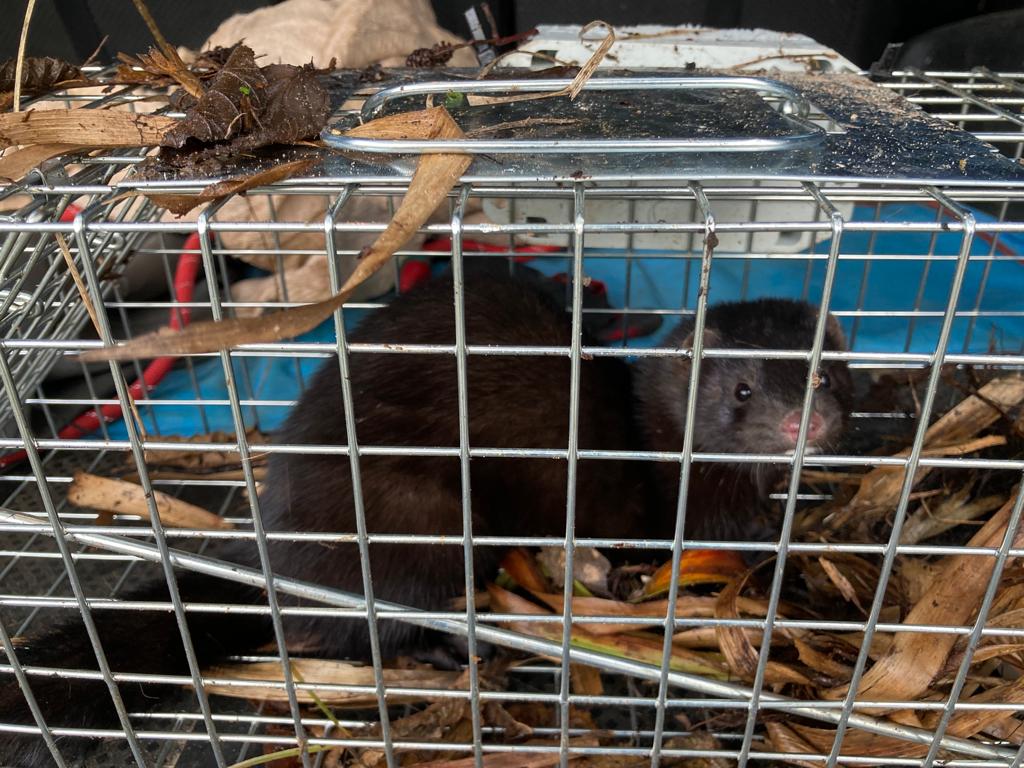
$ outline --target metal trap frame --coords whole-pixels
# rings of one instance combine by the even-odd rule
[[[221,699],[172,693],[218,681],[202,676],[156,680],[124,670],[24,669],[12,640],[59,614],[111,610],[229,611],[231,605],[183,605],[174,589],[168,604],[127,604],[116,597],[147,561],[265,585],[272,572],[249,571],[204,557],[204,547],[215,538],[288,539],[288,532],[262,532],[250,505],[259,485],[250,458],[289,446],[248,443],[247,429],[271,430],[288,411],[312,367],[333,356],[357,366],[361,354],[404,353],[387,345],[348,344],[340,322],[324,335],[179,360],[175,386],[148,382],[142,365],[74,367],[62,380],[82,383],[62,393],[52,377],[59,358],[134,334],[156,315],[209,312],[213,318],[296,305],[283,274],[292,259],[324,258],[331,288],[339,285],[346,261],[383,229],[405,187],[417,152],[437,149],[408,143],[348,142],[336,134],[356,109],[328,128],[323,139],[359,157],[330,155],[309,175],[247,193],[270,215],[226,217],[223,202],[189,220],[174,220],[144,199],[111,201],[125,191],[195,191],[214,179],[131,173],[140,155],[114,152],[59,159],[23,183],[0,190],[0,202],[22,195],[27,202],[0,217],[0,377],[6,397],[0,409],[0,451],[24,451],[28,463],[8,464],[0,477],[0,640],[8,657],[4,671],[28,691],[34,675],[95,676],[111,685],[145,682],[168,692],[167,708],[148,713],[120,712],[132,728],[100,735],[38,722],[36,728],[0,724],[0,730],[29,730],[53,741],[56,761],[63,738],[120,737],[113,764],[233,764],[268,746],[353,746],[382,749],[389,767],[408,749],[458,750],[481,767],[492,752],[554,753],[563,765],[576,756],[632,757],[656,765],[684,758],[772,761],[795,759],[771,750],[760,737],[761,715],[797,715],[838,727],[832,750],[798,756],[814,764],[1019,765],[1023,753],[1012,740],[965,740],[948,732],[953,715],[974,709],[1021,710],[1015,701],[962,702],[972,655],[987,636],[1019,637],[1024,630],[989,625],[988,614],[1005,564],[1022,555],[1009,534],[997,549],[901,544],[897,532],[913,506],[912,481],[904,482],[889,541],[836,543],[791,540],[796,507],[821,499],[792,486],[778,498],[783,514],[777,542],[633,541],[676,561],[687,547],[767,551],[776,557],[765,618],[711,619],[666,615],[665,629],[734,625],[764,632],[761,648],[770,648],[771,633],[840,626],[782,618],[778,606],[788,556],[848,552],[878,559],[881,576],[863,621],[842,623],[842,630],[864,633],[851,691],[867,667],[872,636],[905,632],[951,633],[965,638],[964,656],[946,700],[885,704],[939,715],[929,728],[898,724],[871,715],[878,704],[849,695],[831,700],[796,700],[771,693],[764,685],[769,654],[762,651],[750,685],[723,682],[610,656],[500,628],[510,617],[467,609],[438,616],[273,575],[277,591],[310,599],[334,615],[400,619],[533,653],[562,663],[525,666],[516,673],[537,685],[514,691],[482,690],[472,662],[468,690],[422,691],[388,687],[378,658],[372,686],[335,686],[376,695],[381,728],[367,737],[374,716],[334,721],[298,710],[297,691],[326,687],[291,678],[281,652],[289,713],[237,710]],[[741,298],[785,284],[798,296],[830,307],[847,327],[852,352],[832,353],[816,348],[781,353],[810,361],[843,358],[860,372],[931,367],[907,456],[868,455],[747,457],[693,452],[652,458],[677,462],[684,477],[694,462],[768,459],[800,468],[904,467],[909,479],[922,467],[1021,473],[1024,460],[930,457],[921,446],[937,403],[942,365],[1023,368],[1022,345],[1012,330],[1024,307],[993,301],[1020,255],[1011,239],[1023,235],[1024,73],[968,72],[896,72],[874,84],[806,76],[767,78],[678,73],[647,78],[595,77],[585,99],[626,87],[648,109],[679,102],[682,82],[703,102],[729,104],[738,89],[749,91],[725,141],[722,124],[707,124],[699,142],[691,127],[660,145],[609,139],[596,120],[589,143],[568,141],[555,130],[527,145],[500,138],[464,148],[480,154],[450,197],[448,212],[422,229],[422,238],[441,238],[441,251],[425,243],[399,251],[388,285],[345,308],[354,316],[380,308],[387,289],[401,290],[400,264],[429,257],[500,258],[523,252],[570,275],[566,306],[578,330],[585,317],[612,313],[624,330],[617,344],[547,350],[570,358],[679,353],[631,343],[627,332],[632,317],[694,318],[699,330],[722,285]],[[417,744],[392,735],[386,696],[405,694],[548,703],[558,713],[554,746],[508,743],[475,715],[471,740],[460,744]],[[881,617],[882,597],[898,558],[953,554],[994,558],[993,576],[973,621],[961,626],[910,627]],[[237,525],[233,532],[175,529],[127,517],[100,528],[96,513],[69,505],[65,497],[75,469],[102,471],[132,461],[143,486],[199,501]],[[500,85],[402,72],[383,84],[354,83],[357,72],[337,75],[338,101],[359,96],[364,116],[432,92],[556,87],[558,82],[506,80]],[[174,436],[218,431],[231,438],[187,444],[189,451],[237,453],[242,476],[230,479],[151,478],[144,452],[183,448]],[[624,544],[575,538],[570,513],[564,539],[415,536],[421,546],[449,546],[469,558],[473,547],[528,544],[564,547],[570,565],[576,547]],[[242,256],[277,266],[280,288],[274,300],[240,301],[232,292],[232,260]],[[687,730],[675,716],[691,710],[738,714],[739,727],[721,732],[713,749],[665,745]],[[928,747],[922,758],[843,754],[843,736],[855,728]],[[603,746],[579,746],[571,706],[627,712]],[[627,691],[588,696],[571,691],[568,663],[586,664],[630,680]],[[621,269],[622,302],[610,310],[582,306],[583,277]],[[54,238],[62,234],[100,316],[100,339],[79,338],[88,315]],[[147,261],[167,287],[161,298],[125,296],[120,271]],[[880,272],[897,262],[918,265],[918,279],[891,288],[903,300],[890,307],[873,303]],[[458,338],[453,345],[414,352],[453,355],[465,367],[481,354],[526,354],[526,350],[473,348]],[[496,450],[464,442],[432,449],[463,463]],[[88,434],[61,430],[71,414],[107,408]],[[624,617],[575,615],[567,610],[534,622],[621,623]],[[297,200],[316,200],[318,215],[297,221],[275,213]],[[118,420],[134,377],[145,436],[131,419]],[[564,452],[518,452],[559,461],[601,458],[579,450],[574,435]],[[142,101],[138,88],[88,97],[94,105]],[[325,533],[324,540],[357,541],[365,557],[376,537],[348,530]],[[182,296],[181,263],[190,263],[207,290]],[[335,452],[416,454],[413,448],[360,446],[353,441]],[[872,92],[898,94],[921,111],[881,97],[856,99]],[[1015,531],[1024,501],[1018,491],[1007,529]],[[305,766],[323,766],[323,752],[299,756]],[[294,381],[290,391],[274,391],[282,371]],[[797,272],[771,277],[777,264],[797,265]],[[860,419],[899,419],[904,415],[860,413]],[[653,263],[675,265],[666,272],[644,272]],[[285,612],[273,602],[253,610]],[[351,394],[340,405],[353,417]]]

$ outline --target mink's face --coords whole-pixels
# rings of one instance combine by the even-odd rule
[[[807,377],[807,365],[804,361],[784,360],[738,360],[718,358],[704,360],[698,392],[694,441],[695,449],[703,452],[787,454],[793,451],[797,441]],[[827,362],[819,369],[807,434],[807,453],[826,453],[834,450],[844,429],[849,410],[851,383],[848,369],[843,362]]]
[[[804,360],[771,360],[751,358],[705,357],[702,361],[693,436],[695,450],[703,452],[775,454],[793,453],[797,440],[809,368]],[[704,348],[751,350],[786,350],[807,351],[812,347],[818,311],[806,303],[785,300],[765,299],[757,301],[721,305],[709,310],[704,339]],[[845,362],[825,360],[818,369],[807,433],[807,453],[826,453],[835,451],[852,405],[852,381]],[[832,317],[826,325],[825,350],[842,350],[846,348],[842,330]],[[676,410],[679,431],[684,431],[685,396],[687,387],[684,383],[682,402]],[[688,381],[689,363],[676,367],[676,375],[684,375]]]

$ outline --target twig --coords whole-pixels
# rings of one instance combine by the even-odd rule
[[[83,303],[97,334],[102,335],[97,314],[83,280],[74,263],[72,254],[62,233],[56,232],[54,237],[65,260],[72,278],[78,290]]]
[[[109,39],[109,35],[104,35],[100,42],[92,53],[80,66],[80,69],[90,65],[98,56],[103,47]]]
[[[20,112],[21,83],[23,72],[23,68],[29,28],[31,19],[35,5],[35,0],[28,0],[20,37],[15,72],[15,79],[13,97],[13,112]]]
[[[175,80],[192,95],[198,98],[205,92],[198,78],[188,69],[175,48],[170,45],[159,29],[144,0],[132,0],[132,1],[153,37],[159,49],[174,67],[175,71],[170,73]]]
[[[494,133],[503,130],[517,129],[542,125],[570,125],[578,123],[578,120],[574,118],[527,118],[519,120],[510,121],[482,127],[466,132],[466,136],[471,138]]]
[[[497,97],[491,97],[470,93],[466,95],[466,100],[471,106],[480,105],[509,103],[566,96],[573,100],[583,88],[617,39],[613,26],[599,19],[591,22],[582,28],[579,35],[581,39],[587,32],[601,25],[607,30],[607,34],[597,49],[583,66],[569,85],[564,88],[554,92],[521,94],[513,96]],[[431,100],[428,104],[433,105]]]
[[[69,272],[79,292],[82,301],[98,336],[102,338],[102,333],[95,307],[89,295],[85,284],[74,262],[72,254],[62,233],[57,232],[54,236],[68,267]],[[142,437],[146,437],[146,429],[134,399],[129,394],[128,405],[130,410]]]

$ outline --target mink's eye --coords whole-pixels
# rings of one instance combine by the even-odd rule
[[[831,382],[829,375],[823,372],[818,374],[817,381],[817,388],[822,389],[829,389]]]
[[[752,389],[745,383],[738,383],[734,391],[735,396],[738,401],[743,402],[747,401],[752,395]]]

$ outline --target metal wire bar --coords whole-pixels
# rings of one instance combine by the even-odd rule
[[[836,736],[825,768],[833,768],[839,754],[848,723],[847,717],[861,682],[868,658],[872,638],[884,603],[885,593],[895,561],[895,551],[902,532],[918,465],[945,355],[948,345],[956,308],[967,267],[973,238],[973,215],[934,189],[935,199],[962,220],[964,228],[959,261],[951,282],[946,311],[936,347],[927,389],[920,407],[920,423],[915,432],[893,521],[888,547],[884,556],[865,632],[844,701],[845,707],[836,729]]]
[[[482,768],[483,757],[479,697],[480,691],[476,629],[476,610],[471,489],[468,390],[467,370],[464,266],[463,262],[461,228],[467,204],[469,189],[464,187],[452,214],[452,264],[455,322],[457,400],[459,427],[459,450],[463,539],[463,561],[465,580],[468,667],[473,741],[474,768]]]
[[[145,763],[139,742],[133,730],[117,685],[114,681],[92,616],[85,602],[85,594],[72,558],[67,537],[60,533],[60,521],[48,487],[43,482],[38,488],[68,580],[79,606],[84,626],[95,655],[100,673],[107,688],[133,757],[140,768],[145,768]],[[46,477],[36,446],[33,442],[30,427],[17,399],[17,391],[5,353],[0,352],[0,380],[12,405],[12,413],[33,471],[37,477]]]
[[[366,451],[358,445],[354,399],[352,393],[347,339],[345,329],[343,311],[340,307],[334,314],[338,361],[342,387],[343,408],[352,483],[353,502],[359,551],[364,601],[359,607],[365,610],[368,627],[370,651],[377,697],[381,734],[388,768],[395,768],[399,764],[395,756],[386,697],[376,611],[377,607],[373,589],[364,500],[360,470],[360,455]],[[341,286],[333,235],[335,218],[341,207],[345,205],[353,189],[348,186],[328,210],[323,221],[332,293],[336,293]]]
[[[124,420],[141,486],[144,492],[153,536],[163,559],[162,566],[180,637],[209,741],[210,749],[219,768],[227,765],[208,699],[201,683],[201,671],[192,642],[191,636],[174,572],[167,559],[169,550],[141,444],[140,425],[131,416]],[[76,238],[84,269],[87,287],[93,297],[102,296],[93,260],[86,257],[89,252],[89,246],[84,234],[84,222],[101,211],[97,206],[81,212],[76,218],[76,223],[81,222],[76,228]],[[129,413],[130,394],[120,367],[115,363],[109,363],[115,388],[125,413]],[[98,332],[104,343],[113,344],[113,339],[108,318],[104,312],[96,312],[96,319],[99,324]]]
[[[710,280],[712,257],[715,245],[715,219],[709,203],[700,186],[694,183],[693,190],[706,226],[699,282],[695,325],[690,343],[692,351],[684,425],[684,441],[680,458],[681,467],[676,512],[676,522],[672,548],[671,573],[659,685],[654,740],[651,750],[651,767],[657,768],[660,764],[670,666],[680,574],[679,567],[682,555],[696,418],[696,408]]]
[[[220,357],[230,402],[231,414],[234,424],[238,450],[245,479],[260,565],[264,578],[262,586],[266,592],[275,638],[280,656],[282,670],[297,741],[300,746],[300,758],[304,768],[311,768],[309,755],[304,747],[307,738],[301,722],[301,715],[292,677],[292,671],[275,586],[267,539],[264,531],[256,483],[252,470],[251,454],[245,435],[245,425],[241,410],[230,353],[222,350]],[[210,289],[211,308],[214,319],[219,321],[223,316],[216,287],[216,268],[210,248],[210,218],[223,202],[204,209],[197,218],[196,226],[199,237],[203,266]]]
[[[570,391],[568,423],[567,478],[566,520],[564,545],[563,628],[560,657],[561,661],[559,718],[561,727],[560,736],[560,767],[567,768],[568,762],[570,707],[569,703],[572,620],[572,605],[574,578],[575,533],[579,428],[580,378],[582,339],[583,270],[585,186],[577,181],[574,185],[572,256],[572,322],[570,354]]]
[[[744,768],[749,758],[760,698],[771,649],[771,640],[781,595],[782,581],[789,549],[801,472],[807,445],[807,431],[813,409],[815,383],[824,345],[828,320],[828,313],[845,223],[843,216],[815,186],[808,182],[807,189],[819,202],[822,213],[829,216],[833,232],[829,260],[827,265],[812,346],[797,438],[795,445],[790,480],[770,593],[758,661],[753,682],[753,691],[737,768]]]

